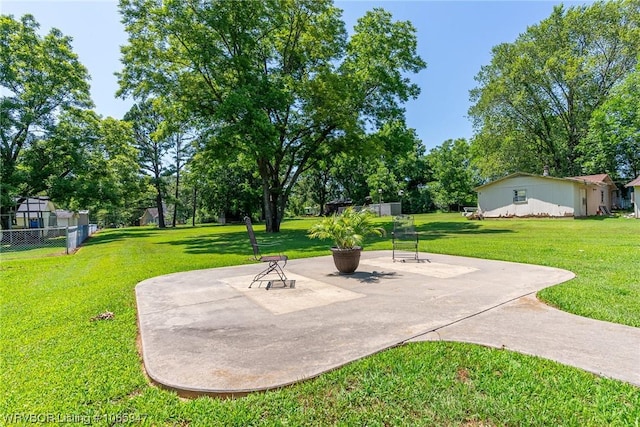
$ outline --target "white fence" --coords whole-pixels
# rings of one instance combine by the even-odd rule
[[[51,253],[55,253],[57,248],[66,254],[73,253],[86,239],[97,231],[97,224],[90,224],[81,226],[22,229],[0,230],[0,252],[4,253],[19,252],[23,252],[40,249],[51,249]]]

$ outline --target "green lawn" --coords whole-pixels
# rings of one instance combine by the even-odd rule
[[[134,425],[460,425],[471,426],[496,425],[640,425],[640,389],[534,357],[466,344],[432,342],[413,344],[383,352],[307,382],[281,390],[234,400],[196,399],[187,401],[147,383],[136,346],[137,332],[134,287],[141,280],[165,273],[248,263],[251,250],[243,225],[168,229],[136,228],[101,231],[74,255],[2,261],[0,265],[0,345],[2,350],[0,426],[16,420],[59,423],[70,421],[111,425],[119,421]],[[545,290],[539,295],[551,304],[579,314],[640,327],[640,221],[625,219],[467,221],[457,214],[419,215],[416,222],[423,235],[420,248],[425,251],[532,263],[569,269],[578,275],[573,281]],[[256,225],[260,239],[279,240],[292,258],[327,255],[327,243],[306,238],[305,231],[315,219],[286,220],[281,235],[264,235]],[[366,249],[390,249],[389,238],[372,239]],[[113,320],[91,322],[91,318],[107,310],[116,314]]]

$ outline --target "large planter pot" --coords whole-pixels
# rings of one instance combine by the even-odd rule
[[[340,274],[350,274],[354,273],[357,268],[359,264],[360,256],[362,249],[361,247],[357,247],[350,249],[343,249],[332,247],[331,250],[333,254],[334,263]]]

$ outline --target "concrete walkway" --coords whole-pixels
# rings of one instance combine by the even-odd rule
[[[358,271],[350,276],[337,275],[331,256],[290,261],[285,270],[289,278],[297,280],[295,289],[248,287],[251,278],[264,267],[260,264],[186,272],[157,277],[141,282],[136,288],[141,349],[146,370],[152,380],[183,395],[238,395],[280,387],[310,378],[376,352],[411,341],[432,340],[465,341],[537,355],[640,386],[640,329],[583,318],[555,310],[537,301],[534,295],[539,289],[572,279],[574,273],[554,268],[443,255],[421,254],[421,263],[392,263],[390,251],[364,252]]]

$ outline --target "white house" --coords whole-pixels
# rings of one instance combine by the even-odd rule
[[[612,196],[616,190],[615,183],[605,174],[576,177],[562,178],[524,173],[515,173],[475,188],[478,194],[478,208],[484,217],[581,217],[590,215],[605,214],[610,213]]]
[[[640,219],[640,175],[636,178],[624,186],[629,188],[629,187],[633,189],[632,197],[632,201],[634,208],[634,214],[636,219]]]

